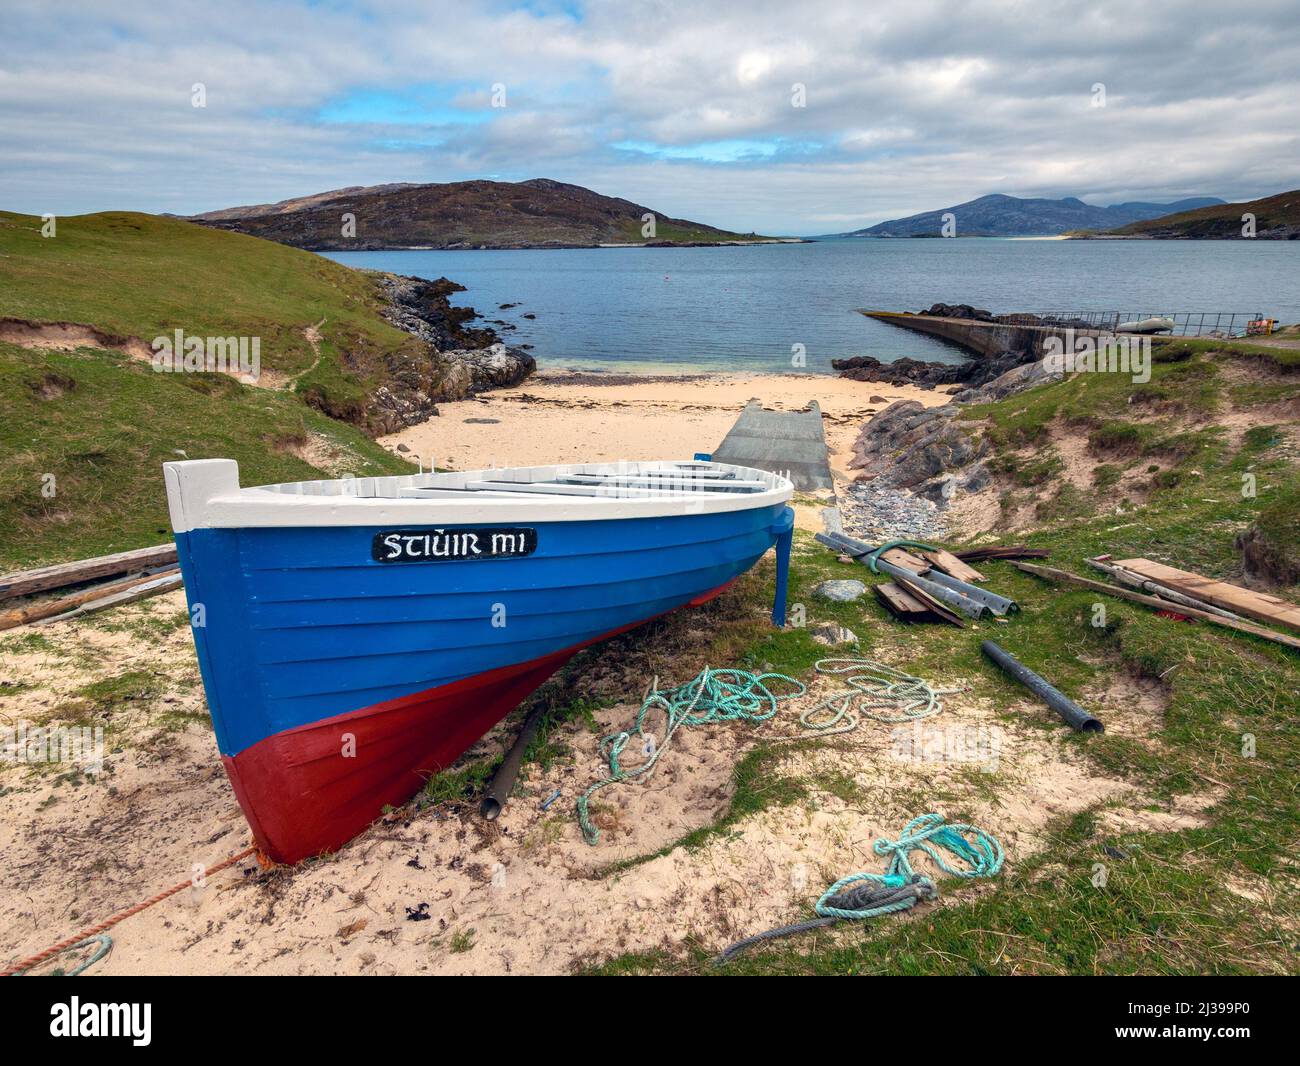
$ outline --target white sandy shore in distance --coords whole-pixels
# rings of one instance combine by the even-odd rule
[[[927,406],[943,404],[950,398],[945,391],[850,380],[812,372],[771,375],[629,377],[595,375],[563,370],[544,370],[514,389],[493,391],[462,402],[439,404],[440,416],[386,437],[379,442],[393,451],[401,443],[411,450],[406,457],[454,470],[569,462],[691,458],[696,453],[714,451],[751,397],[773,410],[799,410],[816,399],[823,414],[832,472],[845,479],[854,440],[867,417],[896,400],[915,399]]]

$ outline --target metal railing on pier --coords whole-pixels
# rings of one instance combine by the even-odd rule
[[[1153,319],[1165,319],[1172,323],[1172,328],[1160,331],[1167,335],[1190,337],[1226,338],[1265,334],[1271,330],[1271,322],[1260,313],[1222,312],[1213,311],[1197,312],[1046,311],[1035,313],[1022,313],[997,316],[997,321],[1014,325],[1033,325],[1081,329],[1116,331],[1121,324],[1137,323]]]

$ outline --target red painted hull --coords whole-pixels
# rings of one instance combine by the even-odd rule
[[[529,662],[513,665],[273,735],[222,761],[260,848],[275,862],[291,863],[341,847],[379,817],[386,806],[398,806],[410,799],[430,775],[446,768],[582,648],[634,627],[630,626]],[[721,593],[722,587],[690,601],[694,607]]]

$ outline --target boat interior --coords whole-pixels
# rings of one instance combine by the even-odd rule
[[[765,493],[790,488],[790,482],[780,474],[700,460],[684,461],[629,461],[498,469],[284,483],[243,490],[303,496],[344,496],[386,499],[416,499],[517,498],[521,495],[598,499],[665,498]]]

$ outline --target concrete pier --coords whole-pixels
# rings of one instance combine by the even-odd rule
[[[899,312],[862,310],[862,314],[875,320],[935,336],[985,358],[1007,352],[1018,352],[1028,356],[1041,357],[1047,339],[1054,336],[1064,339],[1068,327],[1047,325],[1022,325]],[[1116,336],[1112,331],[1074,327],[1071,334],[1076,338],[1085,336],[1102,337]],[[1167,339],[1153,336],[1154,341]]]
[[[806,410],[798,412],[766,411],[757,399],[752,399],[744,409],[735,424],[711,456],[715,461],[750,467],[780,474],[789,478],[797,490],[803,492],[824,492],[833,490],[833,479],[830,471],[820,409],[816,401],[811,401]]]

